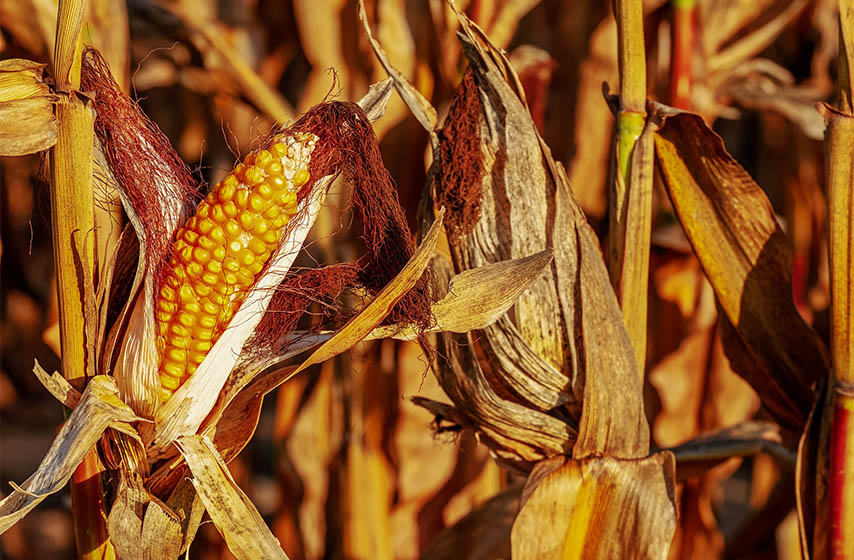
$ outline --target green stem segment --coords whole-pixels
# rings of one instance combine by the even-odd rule
[[[644,133],[646,122],[646,70],[643,28],[643,6],[641,0],[615,0],[614,11],[618,27],[620,86],[619,107],[616,120],[615,158],[610,197],[609,268],[612,283],[621,306],[624,321],[635,353],[639,376],[643,378],[645,370],[649,250],[651,228],[652,177],[653,151],[652,136]]]

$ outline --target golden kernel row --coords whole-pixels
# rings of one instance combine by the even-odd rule
[[[160,288],[155,317],[159,336],[161,399],[166,401],[196,369],[227,326],[248,291],[278,245],[286,225],[297,210],[297,191],[309,180],[308,157],[314,144],[313,136],[275,142],[270,149],[248,155],[230,174],[217,184],[199,205],[196,212],[177,233],[169,270]]]

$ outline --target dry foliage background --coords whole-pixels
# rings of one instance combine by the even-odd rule
[[[473,435],[411,403],[412,396],[447,402],[417,344],[389,340],[361,344],[350,354],[314,367],[280,387],[264,408],[256,437],[229,467],[292,558],[491,558],[509,556],[509,533],[523,479],[499,467]],[[182,0],[90,0],[84,39],[102,51],[119,83],[130,90],[200,178],[214,183],[277,121],[284,122],[326,98],[358,99],[372,82],[385,77],[358,22],[357,2],[341,0]],[[813,105],[831,94],[836,43],[835,1],[698,0],[692,86],[683,100],[713,124],[729,151],[765,190],[791,242],[794,301],[800,314],[826,339],[829,303],[823,183],[822,120]],[[617,86],[617,28],[605,1],[476,0],[457,3],[509,56],[524,85],[533,117],[556,159],[565,163],[575,197],[599,235],[605,236],[613,119],[602,93],[602,82]],[[655,447],[673,447],[703,432],[731,428],[762,431],[769,416],[751,387],[733,372],[722,348],[713,293],[656,177],[650,280],[649,335],[644,401]],[[34,471],[62,419],[62,410],[31,373],[33,355],[50,371],[59,367],[49,207],[39,156],[2,158],[0,381],[0,484],[23,480]],[[760,447],[737,458],[679,473],[679,524],[670,558],[798,558],[793,453]],[[376,0],[368,3],[369,20],[391,61],[444,115],[465,68],[453,13],[439,0]],[[413,230],[419,200],[427,178],[428,136],[396,95],[376,127],[385,163],[395,180]],[[67,490],[50,498],[0,539],[3,558],[70,558],[74,547]],[[57,6],[52,0],[1,0],[0,9],[1,57],[50,62]],[[669,2],[645,2],[649,96],[672,105],[670,70],[672,10]],[[330,208],[320,219],[302,266],[353,259],[361,242],[339,226],[351,218]],[[215,527],[205,523],[191,550],[196,558],[231,558]]]

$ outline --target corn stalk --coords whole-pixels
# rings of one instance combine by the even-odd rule
[[[696,38],[695,29],[695,0],[672,0],[673,17],[671,30],[670,105],[682,109],[691,110],[692,106],[691,96],[692,74],[692,64]]]
[[[833,404],[831,422],[829,488],[830,532],[828,554],[832,559],[849,559],[854,558],[854,441],[854,327],[854,279],[852,275],[852,251],[854,247],[854,224],[852,220],[852,205],[854,201],[854,0],[839,0],[839,60],[836,107],[829,109],[826,144],[828,189],[829,243],[831,294],[831,339]]]
[[[625,324],[628,330],[641,379],[644,373],[646,349],[647,297],[651,216],[653,147],[651,134],[644,134],[646,123],[646,68],[643,29],[643,4],[641,0],[615,0],[614,9],[618,30],[618,56],[620,80],[619,106],[617,111],[615,151],[616,161],[609,200],[610,220],[610,236],[609,267],[610,277],[620,303]]]
[[[80,34],[85,6],[84,0],[59,0],[54,61],[57,92],[63,93],[56,106],[58,132],[56,145],[51,151],[51,202],[54,254],[58,293],[62,370],[66,379],[79,390],[83,389],[88,375],[92,375],[94,356],[90,355],[92,340],[87,340],[85,301],[95,296],[90,292],[94,261],[94,199],[92,173],[92,154],[94,138],[94,113],[77,93],[80,81]],[[82,462],[72,477],[71,492],[78,557],[88,559],[113,557],[107,531],[101,478],[102,466],[94,449]]]

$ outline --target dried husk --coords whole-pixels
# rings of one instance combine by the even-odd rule
[[[236,484],[223,460],[208,437],[199,435],[183,436],[176,442],[192,473],[192,481],[213,522],[225,540],[231,553],[241,560],[253,560],[259,558],[288,560],[278,541],[272,534],[258,511]]]
[[[135,422],[141,419],[120,398],[113,378],[105,376],[96,376],[89,381],[77,405],[61,429],[35,473],[0,502],[0,535],[48,496],[62,489],[68,482],[79,463],[94,447],[106,429],[119,423]]]
[[[585,459],[556,458],[540,463],[532,473],[522,494],[520,510],[513,526],[511,537],[513,558],[538,559],[565,558],[666,558],[671,536],[675,528],[674,487],[674,460],[670,452],[662,452],[642,459],[619,459],[611,457],[593,457]],[[543,530],[544,524],[555,529]]]
[[[54,145],[57,138],[57,126],[54,108],[57,97],[43,80],[45,65],[22,59],[9,59],[0,61],[0,155],[5,156],[25,155],[47,149]]]

